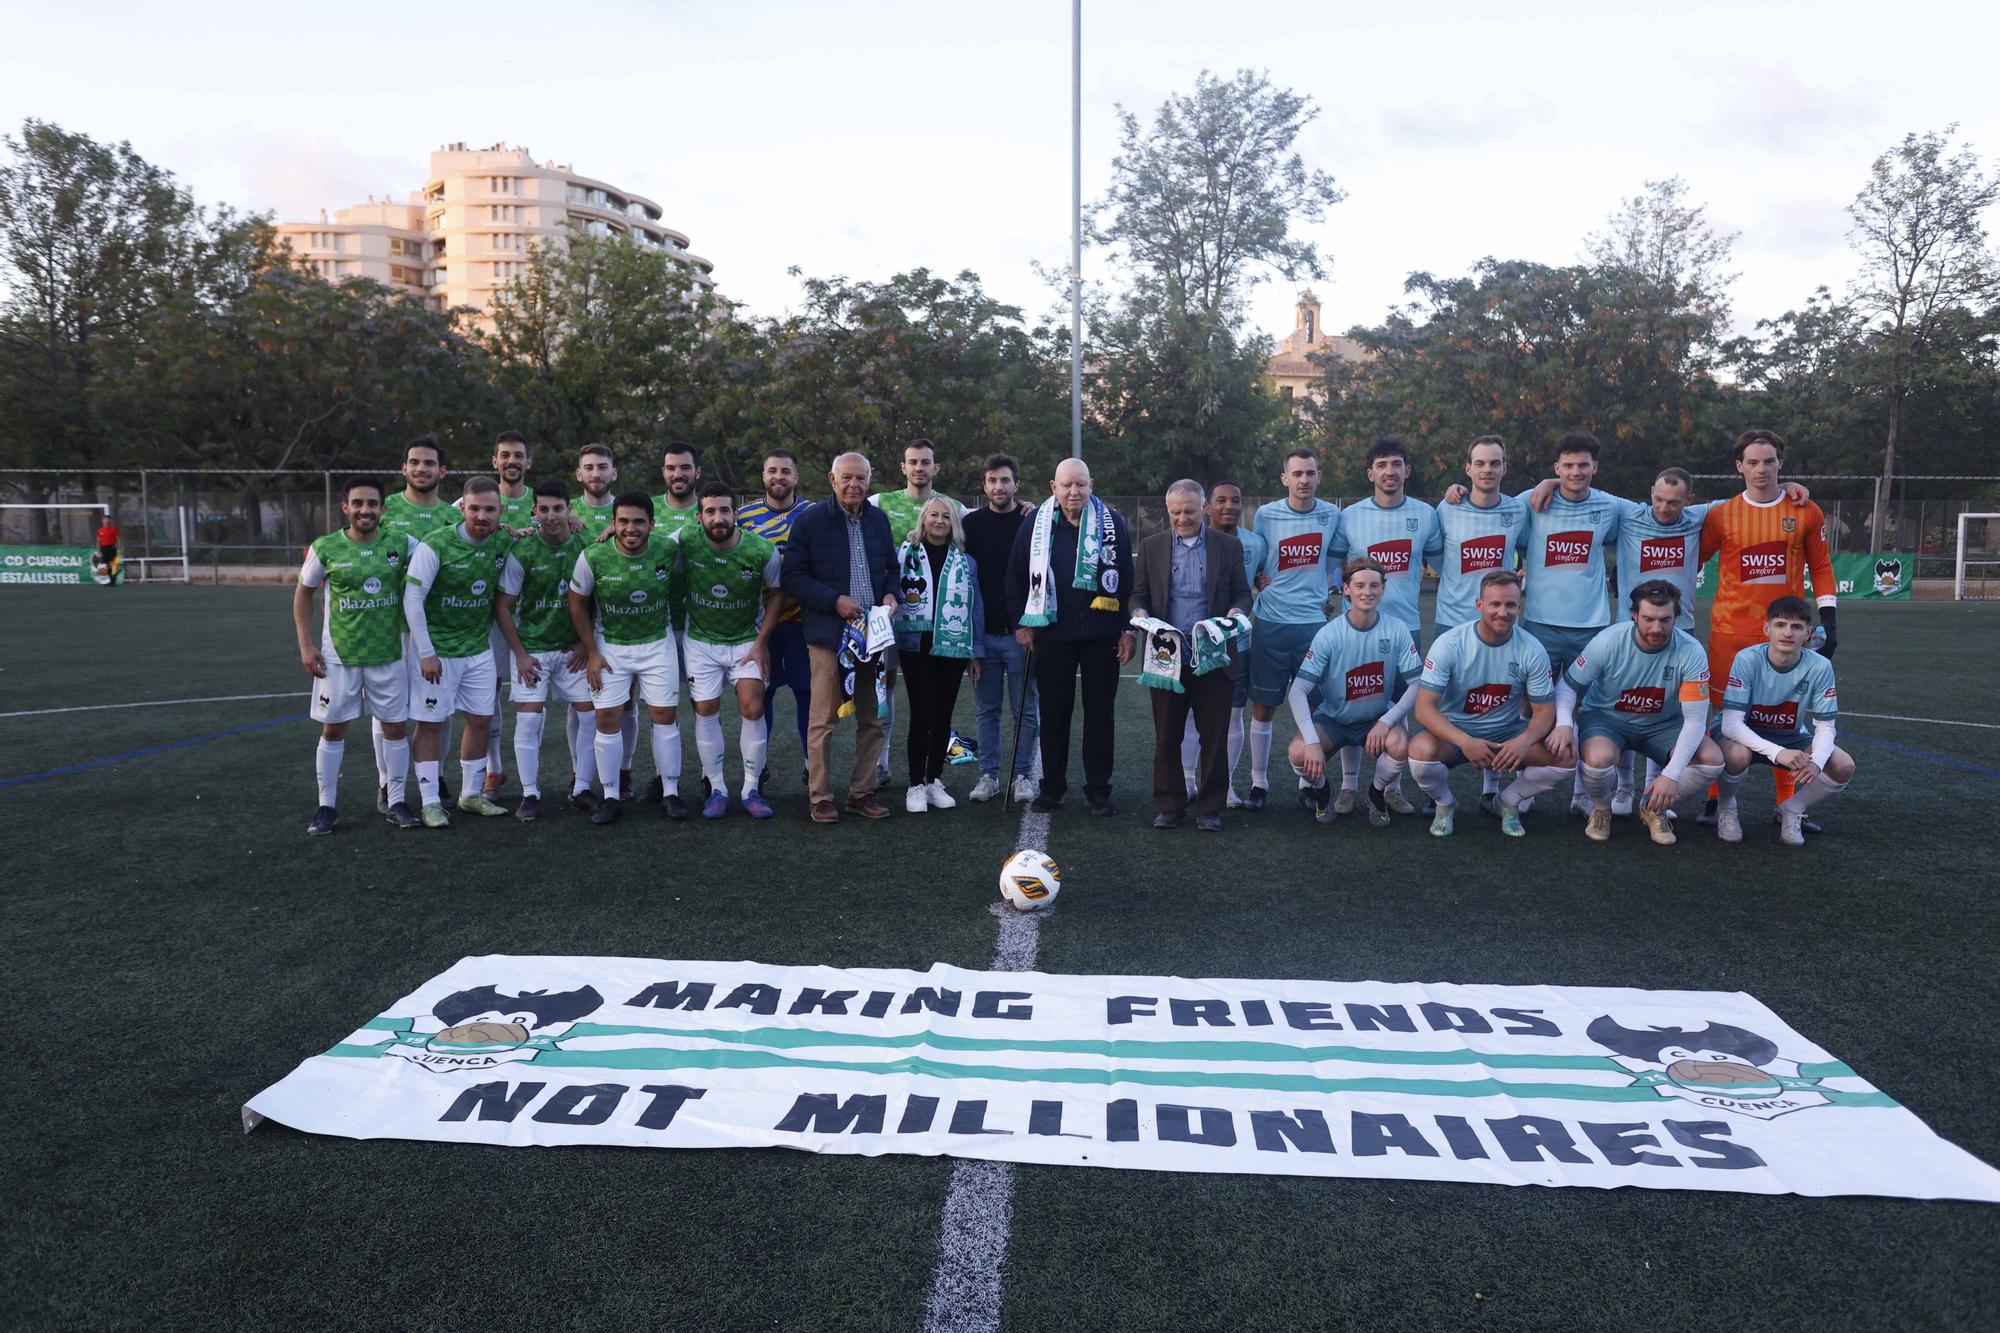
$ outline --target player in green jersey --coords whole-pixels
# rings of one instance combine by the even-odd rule
[[[567,598],[570,574],[589,539],[571,529],[568,485],[558,478],[546,478],[535,486],[536,534],[515,541],[504,566],[493,618],[510,650],[515,721],[514,754],[523,794],[514,816],[523,822],[537,820],[540,810],[539,763],[547,702],[570,703],[568,732],[572,767],[571,804],[579,809],[591,809],[590,784],[595,768],[593,743],[578,744],[579,727],[589,729],[592,710],[588,683],[583,670],[587,654],[570,619]]]
[[[915,527],[925,505],[936,495],[933,483],[939,469],[934,441],[919,437],[908,441],[903,450],[901,468],[906,484],[901,490],[879,492],[869,499],[888,518],[894,546],[899,550]],[[883,730],[884,757],[877,772],[877,787],[889,785],[890,773],[887,757],[892,742],[896,715],[895,692],[898,676],[896,657],[893,652],[878,679],[881,689],[878,710]],[[947,496],[962,519],[965,513],[964,506]]]
[[[347,727],[364,706],[381,725],[388,752],[388,818],[399,827],[415,827],[419,822],[406,804],[404,788],[407,754],[408,679],[402,657],[403,618],[401,606],[404,560],[401,539],[382,533],[383,486],[373,477],[355,477],[343,482],[341,507],[347,526],[316,539],[307,549],[293,600],[293,617],[302,664],[315,681],[309,712],[322,725],[316,760],[319,800],[307,832],[318,836],[332,832],[336,816],[336,793]],[[314,590],[325,589],[318,635],[311,626]]]
[[[700,529],[677,540],[676,579],[685,587],[688,612],[686,669],[695,716],[695,746],[710,789],[701,811],[708,820],[725,817],[731,805],[724,777],[724,741],[720,713],[724,683],[734,683],[740,715],[739,745],[744,766],[741,801],[752,818],[769,818],[774,813],[757,788],[768,747],[768,723],[765,717],[765,685],[770,673],[770,640],[778,622],[783,596],[779,586],[780,560],[776,545],[737,526],[733,491],[724,483],[708,482],[699,489]]]
[[[568,593],[571,619],[579,640],[588,646],[586,672],[591,689],[596,726],[595,755],[603,796],[592,816],[593,823],[608,824],[617,818],[622,804],[617,783],[622,744],[619,732],[621,717],[635,692],[645,701],[654,724],[651,734],[654,762],[662,781],[662,815],[684,820],[690,811],[678,793],[680,749],[676,710],[681,673],[671,622],[669,592],[677,551],[654,530],[652,501],[641,492],[629,492],[616,500],[611,541],[587,545],[573,569]]]
[[[491,465],[499,480],[501,505],[500,524],[515,539],[532,534],[534,495],[526,479],[532,466],[531,448],[525,437],[517,431],[503,431],[497,435]],[[496,626],[490,627],[490,649],[494,665],[495,689],[488,739],[484,793],[490,800],[503,789],[505,778],[503,719],[500,689],[511,679],[512,657]]]
[[[481,792],[496,689],[490,643],[492,607],[513,537],[500,524],[499,486],[490,476],[469,478],[459,504],[462,522],[429,535],[411,551],[405,576],[402,608],[419,658],[419,679],[412,697],[411,714],[418,724],[413,744],[426,828],[448,828],[450,821],[438,789],[443,733],[454,712],[465,716],[465,730],[460,750],[463,784],[457,803],[459,810],[492,818],[508,813]]]
[[[618,475],[612,450],[604,444],[586,444],[579,452],[575,477],[583,493],[575,497],[569,507],[576,526],[589,541],[599,540],[609,531],[612,520],[614,497],[613,488]]]
[[[458,522],[458,511],[440,498],[439,487],[446,473],[439,444],[433,435],[425,434],[406,445],[401,471],[404,489],[385,497],[380,527],[384,537],[393,540],[393,549],[407,556],[408,548],[437,528]],[[387,816],[390,806],[388,792],[392,771],[388,746],[380,718],[370,718],[378,780],[377,811]],[[403,647],[403,659],[411,690],[417,680],[417,659],[406,638]],[[393,776],[398,783],[407,782],[407,745],[402,763],[393,766]]]

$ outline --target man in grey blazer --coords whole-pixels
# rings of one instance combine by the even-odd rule
[[[1195,675],[1192,627],[1199,620],[1244,613],[1253,600],[1245,574],[1241,543],[1235,536],[1203,525],[1204,488],[1192,479],[1173,482],[1165,496],[1170,529],[1145,538],[1136,549],[1132,616],[1162,619],[1179,631],[1184,641],[1180,679],[1185,693],[1160,688],[1151,691],[1155,730],[1153,781],[1157,828],[1174,828],[1183,821],[1189,801],[1180,762],[1180,744],[1191,712],[1199,739],[1198,787],[1194,802],[1198,828],[1219,832],[1228,786],[1226,740],[1235,680],[1244,665],[1233,647],[1225,669]]]

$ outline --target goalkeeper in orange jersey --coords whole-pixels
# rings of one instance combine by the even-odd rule
[[[1785,448],[1783,439],[1773,431],[1755,428],[1740,435],[1734,447],[1735,467],[1744,480],[1744,493],[1712,508],[1703,519],[1699,559],[1720,556],[1707,648],[1713,713],[1719,717],[1732,661],[1741,650],[1765,642],[1765,609],[1780,596],[1803,597],[1809,574],[1826,640],[1818,651],[1829,658],[1837,645],[1835,586],[1823,514],[1816,502],[1792,500],[1779,480]],[[1794,784],[1789,771],[1774,770],[1779,803],[1790,798]],[[1700,823],[1714,824],[1718,792],[1713,786]],[[1820,831],[1808,821],[1806,831]]]

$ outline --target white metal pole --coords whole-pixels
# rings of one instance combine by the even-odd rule
[[[1962,510],[1958,518],[1957,542],[1955,556],[1954,590],[1953,601],[1963,600],[1964,595],[1966,547],[1968,527],[1967,520],[1968,514]],[[1914,570],[1912,576],[1912,583],[1914,588]]]
[[[1071,458],[1082,458],[1081,343],[1080,271],[1082,215],[1081,166],[1081,55],[1082,0],[1073,0],[1072,65],[1072,256],[1071,272],[1072,334],[1071,359],[1072,423]]]

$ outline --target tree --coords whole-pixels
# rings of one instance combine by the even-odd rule
[[[2000,292],[2000,274],[1988,249],[1983,216],[2000,198],[2000,181],[1986,175],[1970,147],[1951,150],[1955,123],[1941,133],[1907,134],[1901,144],[1874,160],[1867,183],[1847,209],[1853,223],[1848,236],[1863,262],[1849,299],[1870,330],[1872,351],[1869,383],[1887,402],[1886,436],[1872,522],[1873,549],[1882,549],[1885,510],[1901,443],[1905,400],[1934,368],[1940,333],[1954,319],[1983,314]]]
[[[1093,211],[1089,238],[1107,249],[1126,287],[1114,298],[1099,293],[1092,302],[1094,412],[1120,436],[1119,459],[1136,484],[1148,489],[1182,474],[1208,481],[1242,467],[1290,430],[1289,413],[1260,383],[1268,343],[1244,334],[1244,297],[1275,272],[1289,280],[1325,277],[1326,261],[1314,243],[1293,233],[1297,224],[1318,222],[1343,196],[1330,174],[1308,167],[1293,145],[1318,113],[1309,99],[1271,84],[1264,75],[1244,70],[1225,80],[1203,70],[1192,93],[1167,98],[1147,126],[1120,108],[1120,147],[1109,192]]]
[[[1718,337],[1728,324],[1729,308],[1727,289],[1737,275],[1726,271],[1737,233],[1718,231],[1707,219],[1705,206],[1687,203],[1688,184],[1680,177],[1645,182],[1643,192],[1625,199],[1606,219],[1606,229],[1586,238],[1586,253],[1598,266],[1627,268],[1680,294],[1680,298],[1706,321],[1708,338]]]

